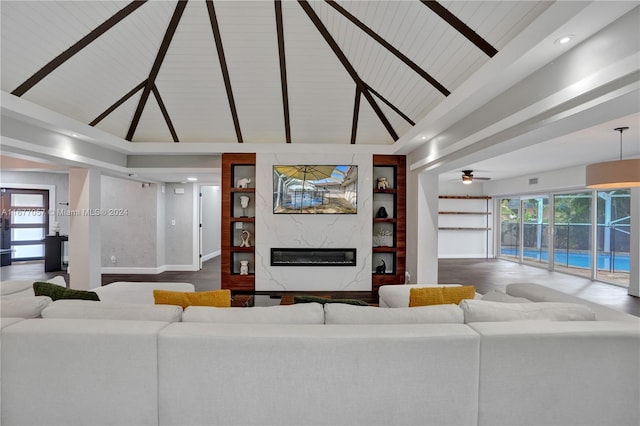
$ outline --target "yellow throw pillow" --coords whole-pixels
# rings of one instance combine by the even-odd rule
[[[161,290],[154,290],[153,292],[155,304],[161,304],[176,305],[180,306],[184,309],[188,306],[202,306],[225,307],[230,307],[231,303],[231,294],[230,290],[221,290],[198,292],[184,292]]]
[[[456,287],[433,287],[411,288],[410,291],[409,307],[443,304],[458,304],[464,299],[473,299],[475,296],[475,286],[458,286]]]

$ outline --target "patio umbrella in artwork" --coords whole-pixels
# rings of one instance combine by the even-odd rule
[[[332,178],[336,167],[335,165],[288,165],[286,166],[274,166],[275,170],[280,174],[302,181],[302,193],[304,197],[305,185],[307,181],[318,181]]]

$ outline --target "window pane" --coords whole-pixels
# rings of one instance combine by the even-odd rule
[[[14,250],[12,259],[17,260],[27,258],[42,258],[44,255],[43,244],[36,245],[19,245],[11,246]]]
[[[502,257],[513,258],[519,258],[519,238],[520,198],[505,199],[500,199],[500,213],[501,217],[500,236],[500,254]]]
[[[541,263],[548,263],[548,246],[549,200],[547,196],[541,197],[530,198],[522,200],[523,232],[523,260],[526,262]]]
[[[11,194],[11,202],[12,206],[21,207],[45,207],[44,202],[45,197],[41,194]]]
[[[27,241],[34,240],[38,241],[44,238],[44,228],[13,228],[11,231],[11,237],[12,241]]]
[[[11,212],[11,224],[45,224],[46,211],[22,210],[15,210]]]

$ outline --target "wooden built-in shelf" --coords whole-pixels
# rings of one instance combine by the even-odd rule
[[[405,283],[406,257],[406,157],[402,155],[373,155],[373,190],[374,202],[373,217],[372,221],[375,228],[381,228],[391,232],[392,246],[372,246],[372,266],[374,271],[381,261],[385,261],[387,273],[383,274],[372,273],[373,290],[377,290],[381,285],[400,284]],[[378,189],[376,183],[378,177],[385,177],[391,186],[387,189]],[[386,207],[390,217],[384,218],[374,217],[380,205]]]

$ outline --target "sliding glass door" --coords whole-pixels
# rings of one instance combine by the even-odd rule
[[[624,286],[629,286],[630,260],[630,228],[631,216],[630,193],[628,189],[607,191],[583,191],[579,192],[497,198],[500,209],[499,228],[500,236],[498,249],[499,257],[537,266],[545,266],[550,270],[555,270]]]
[[[592,192],[580,192],[578,193],[560,194],[554,195],[554,243],[553,248],[555,269],[561,271],[588,277],[592,277],[592,221],[591,217],[593,198]]]
[[[630,274],[630,229],[631,215],[630,190],[601,191],[597,192],[597,242],[596,246],[597,262],[596,275],[597,279],[625,286],[629,286]]]

